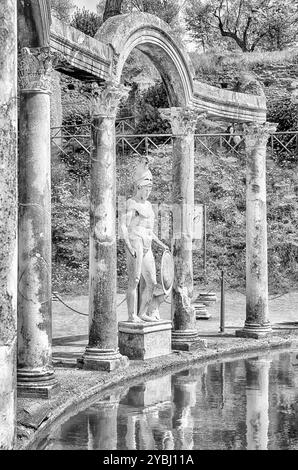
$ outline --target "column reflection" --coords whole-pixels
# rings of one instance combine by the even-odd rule
[[[245,361],[246,375],[246,423],[247,431],[246,435],[247,439],[247,450],[267,450],[268,444],[269,414],[269,372],[271,360],[267,358],[254,358]]]

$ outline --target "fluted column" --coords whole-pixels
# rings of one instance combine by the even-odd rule
[[[172,344],[173,349],[189,350],[206,346],[206,341],[198,339],[198,333],[196,329],[196,317],[195,310],[191,303],[193,292],[193,271],[192,248],[194,210],[194,133],[199,113],[191,108],[172,108],[161,110],[162,116],[170,121],[173,135],[173,153],[172,178],[173,228],[172,250],[175,268],[175,277],[172,294],[172,315],[173,321]]]
[[[268,315],[268,277],[267,254],[267,226],[266,203],[266,146],[269,135],[275,131],[275,125],[270,123],[256,124],[258,123],[252,123],[244,126],[245,141],[247,158],[246,171],[246,318],[244,329],[236,331],[236,335],[240,336],[258,338],[271,333],[271,328]]]
[[[271,360],[265,358],[255,359],[245,361],[246,373],[246,402],[247,450],[267,450],[268,444],[269,416],[269,373]]]
[[[116,241],[116,178],[115,123],[117,108],[121,98],[129,93],[123,85],[117,85],[110,83],[103,87],[93,84],[91,95],[92,135],[91,173],[90,216],[90,250],[89,273],[89,342],[83,357],[79,362],[80,366],[87,369],[105,370],[109,371],[128,364],[127,358],[118,352],[118,340],[116,306],[117,294],[117,264]]]
[[[0,169],[0,237],[1,241],[0,256],[0,450],[9,450],[13,448],[15,436],[16,402],[16,347],[17,343],[16,324],[17,279],[17,12],[16,3],[12,0],[2,0],[1,5],[0,40]]]
[[[20,115],[19,160],[19,219],[18,242],[19,251],[18,262],[18,386],[19,394],[23,396],[39,396],[47,398],[57,389],[57,383],[52,365],[52,322],[51,299],[51,182],[50,159],[50,89],[52,66],[52,56],[48,47],[32,49],[22,48],[19,58]]]

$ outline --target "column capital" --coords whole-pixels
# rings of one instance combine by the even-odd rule
[[[172,107],[170,108],[163,108],[159,109],[161,115],[164,119],[168,119],[171,123],[172,131],[174,135],[185,135],[194,134],[198,118],[203,119],[208,115],[191,107]]]
[[[100,86],[97,82],[92,82],[90,91],[87,94],[91,104],[91,116],[99,116],[115,118],[117,113],[117,110],[120,100],[128,96],[130,88],[118,83],[114,82],[107,82],[104,86]]]
[[[276,131],[277,125],[276,123],[267,122],[261,123],[252,122],[248,123],[243,123],[243,130],[244,138],[249,141],[253,143],[260,142],[266,144],[268,139],[270,135]]]
[[[26,47],[21,49],[18,60],[18,73],[19,85],[22,92],[30,92],[37,91],[46,93],[50,93],[51,89],[51,80],[55,62],[58,58],[58,55],[50,51],[50,47],[30,48]]]

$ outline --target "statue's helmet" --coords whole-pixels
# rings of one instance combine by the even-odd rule
[[[137,166],[134,173],[133,177],[133,181],[134,183],[137,187],[152,186],[153,179],[152,174],[148,166],[148,161],[145,157]]]

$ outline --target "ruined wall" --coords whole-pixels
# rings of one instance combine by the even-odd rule
[[[0,258],[0,449],[12,449],[15,435],[16,380],[15,368],[16,364],[16,307],[17,285],[17,240],[16,236],[17,224],[17,187],[16,174],[17,150],[16,137],[17,133],[16,96],[16,68],[17,64],[16,49],[16,2],[12,0],[2,0],[0,14],[0,169],[0,237],[1,241]]]

